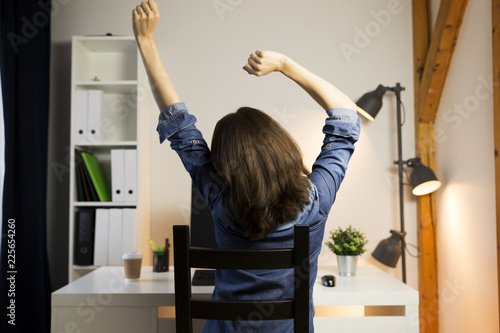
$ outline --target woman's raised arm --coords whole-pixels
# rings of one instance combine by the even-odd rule
[[[301,87],[319,104],[326,110],[333,108],[346,108],[356,110],[357,108],[354,102],[332,84],[311,72],[288,57],[280,53],[272,51],[261,51],[259,50],[251,54],[246,65],[242,68],[250,74],[258,76],[266,75],[274,71],[278,71],[291,79]]]
[[[142,1],[140,5],[137,5],[132,14],[133,22],[133,29],[134,33],[148,77],[152,90],[154,98],[160,110],[165,108],[180,101],[180,100],[168,75],[164,68],[159,55],[153,35],[155,28],[160,16],[156,2],[153,0],[146,1]]]

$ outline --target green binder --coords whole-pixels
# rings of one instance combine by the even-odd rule
[[[90,176],[91,180],[98,195],[100,201],[111,201],[111,188],[104,174],[97,158],[93,155],[88,153],[82,152],[81,156],[84,162]]]

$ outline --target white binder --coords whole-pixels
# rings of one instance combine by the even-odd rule
[[[111,177],[112,199],[113,202],[121,202],[125,201],[125,149],[111,149]]]
[[[137,199],[137,149],[126,149],[125,152],[125,202],[135,202]]]
[[[89,90],[88,101],[88,122],[89,140],[92,142],[99,142],[101,139],[100,123],[102,103],[102,90]]]
[[[76,143],[86,143],[89,141],[88,134],[88,90],[76,90],[76,124]]]
[[[135,241],[136,237],[135,232],[136,232],[135,217],[136,209],[129,208],[125,208],[123,211],[123,223],[122,246],[122,252],[127,253],[136,251],[135,246]]]
[[[109,227],[109,209],[96,209],[95,227],[94,248],[94,265],[99,266],[104,266],[108,265],[108,249]]]
[[[122,265],[122,227],[122,223],[123,209],[111,208],[113,209],[109,209],[109,226],[108,249],[108,265]]]

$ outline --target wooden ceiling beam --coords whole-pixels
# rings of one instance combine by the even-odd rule
[[[430,8],[427,0],[414,0],[412,3],[412,14],[413,18],[412,21],[414,62],[414,83],[415,91],[417,91],[424,71],[424,67],[430,43],[430,23],[429,14]],[[416,106],[418,102],[416,98],[415,102]]]
[[[418,120],[425,123],[433,122],[435,118],[446,79],[460,30],[461,24],[468,0],[441,0],[439,11],[426,59],[421,81],[419,86],[418,101],[420,107],[418,111]],[[419,0],[415,0],[412,2],[419,2]]]

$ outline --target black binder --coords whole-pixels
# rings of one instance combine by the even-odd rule
[[[94,239],[95,217],[95,209],[81,209],[76,213],[75,226],[75,238],[74,261],[75,265],[93,265]]]

